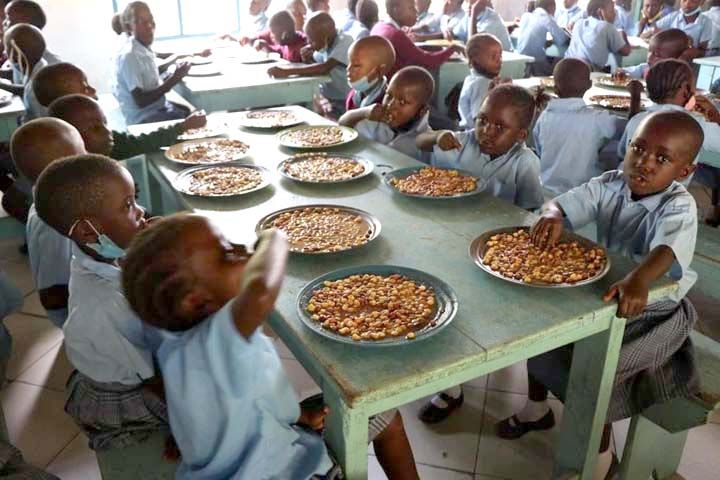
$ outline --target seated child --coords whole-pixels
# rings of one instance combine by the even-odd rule
[[[83,155],[56,160],[45,169],[37,181],[35,203],[39,217],[57,231],[74,241],[70,283],[69,314],[64,330],[67,357],[75,369],[67,383],[67,399],[65,410],[89,438],[90,447],[97,450],[127,446],[141,441],[151,434],[167,427],[167,412],[165,404],[158,394],[152,353],[145,343],[142,324],[128,304],[121,290],[121,273],[118,263],[133,236],[147,226],[143,209],[135,203],[135,191],[132,178],[125,168],[115,161],[99,155]]]
[[[305,21],[305,17],[307,14],[307,8],[305,4],[304,0],[291,0],[287,3],[286,10],[292,15],[295,25],[295,30],[300,32],[304,31]]]
[[[713,34],[706,53],[706,56],[716,56],[720,55],[720,0],[708,0],[707,4],[709,9],[703,13],[710,19],[713,25]]]
[[[478,33],[486,33],[494,35],[501,43],[503,51],[513,51],[512,44],[509,33],[501,16],[493,9],[491,0],[469,0],[468,7],[469,12],[468,21],[467,34],[469,38]]]
[[[129,303],[147,325],[167,332],[156,354],[163,376],[171,426],[182,457],[176,478],[294,479],[337,478],[324,475],[331,470],[335,471],[321,436],[312,431],[322,428],[327,408],[301,409],[272,342],[259,328],[272,310],[283,280],[288,251],[285,236],[275,230],[261,233],[255,252],[249,259],[244,247],[232,244],[205,217],[181,214],[161,220],[134,239],[123,264],[123,287]],[[369,436],[373,442],[380,462],[388,477],[395,479],[418,479],[413,457],[398,411],[380,413],[370,421]]]
[[[320,12],[329,13],[330,9],[329,0],[307,0],[308,8],[311,12],[311,16]]]
[[[23,117],[23,121],[27,121],[46,115],[46,111],[38,102],[32,88],[33,79],[40,70],[48,64],[42,57],[45,47],[45,42],[41,32],[37,27],[27,24],[18,24],[5,31],[3,43],[5,47],[9,62],[23,73],[22,82],[24,86],[22,94],[26,111]]]
[[[348,112],[357,108],[366,107],[382,100],[387,86],[386,75],[395,63],[395,52],[389,41],[382,37],[376,36],[368,36],[353,43],[348,52],[349,63],[347,70],[347,79],[351,89],[346,100],[346,108]]]
[[[663,0],[643,0],[641,15],[637,27],[637,34],[642,38],[647,40],[654,35],[657,22],[665,16],[673,12],[672,8],[665,4]]]
[[[591,0],[587,8],[587,17],[577,22],[573,29],[569,46],[565,54],[565,58],[578,58],[590,64],[593,71],[604,71],[610,54],[615,53],[626,57],[631,51],[631,47],[628,42],[626,33],[618,31],[613,24],[615,14],[613,0]]]
[[[660,19],[656,22],[655,32],[671,28],[677,28],[685,32],[691,40],[691,48],[684,54],[684,58],[689,61],[695,58],[705,56],[709,43],[713,38],[713,24],[711,19],[702,12],[702,0],[681,0],[679,9]]]
[[[361,136],[386,145],[407,155],[420,160],[427,156],[420,151],[416,145],[416,136],[430,130],[428,121],[430,104],[434,90],[434,80],[428,71],[420,67],[405,67],[396,73],[390,82],[388,89],[380,103],[348,112],[340,119],[339,123],[356,129]]]
[[[424,35],[442,33],[440,27],[440,16],[430,11],[431,0],[415,0],[417,15],[416,23],[411,27],[406,27],[404,30],[409,34],[422,34]]]
[[[270,4],[270,0],[250,0],[248,4],[247,15],[242,15],[241,32],[244,36],[252,37],[268,29],[268,23],[267,10]]]
[[[439,31],[435,33],[415,33],[415,41],[423,41],[435,39],[443,39],[451,41],[456,39],[466,43],[468,36],[468,21],[466,12],[462,9],[464,0],[445,0],[443,4],[443,12],[440,18]]]
[[[70,278],[71,246],[70,240],[56,231],[39,218],[34,204],[29,210],[26,231],[30,265],[35,287],[38,291],[40,301],[46,311],[51,322],[59,328],[63,327],[68,315],[68,287]],[[40,118],[24,124],[15,131],[11,140],[11,151],[13,159],[19,171],[29,182],[31,186],[35,184],[42,171],[55,160],[68,156],[86,154],[82,137],[73,126],[61,120],[50,118]]]
[[[615,6],[615,12],[616,14],[614,24],[617,29],[625,32],[629,35],[635,35],[636,25],[633,17],[632,6],[632,0],[614,0]]]
[[[599,152],[611,140],[620,138],[625,123],[623,119],[605,110],[594,109],[586,105],[583,96],[592,85],[589,66],[581,60],[566,57],[558,63],[554,69],[555,89],[558,98],[551,99],[537,120],[533,132],[534,144],[540,157],[542,185],[555,194],[563,193],[588,181],[604,171],[599,160]]]
[[[155,27],[154,18],[146,3],[134,0],[128,4],[123,13],[123,19],[130,32],[131,37],[121,50],[116,60],[116,79],[113,93],[117,98],[126,121],[128,125],[178,119],[182,119],[188,116],[190,112],[186,107],[167,101],[165,95],[189,72],[191,65],[186,62],[178,63],[174,72],[162,83],[159,70],[151,46],[154,40]]]
[[[469,129],[473,127],[480,108],[489,91],[502,81],[499,76],[502,66],[502,46],[499,40],[491,34],[476,34],[471,37],[467,44],[466,48],[470,72],[463,82],[458,102],[458,113],[460,118],[459,127],[463,129]]]
[[[32,0],[14,0],[6,3],[4,10],[3,31],[7,31],[11,27],[17,24],[24,23],[32,25],[43,31],[46,24],[46,16],[41,6],[36,2]],[[50,65],[60,61],[59,56],[52,52],[47,46],[43,54],[43,59]],[[12,83],[21,85],[23,76],[21,71],[15,67],[13,67]]]
[[[284,59],[294,63],[302,63],[301,50],[307,43],[307,39],[303,31],[295,31],[295,23],[289,12],[284,10],[278,12],[272,16],[269,22],[269,30],[262,32],[254,38],[247,39],[253,46],[256,50],[260,50],[277,53]]]
[[[370,32],[375,24],[379,21],[379,12],[377,4],[374,0],[358,0],[356,8],[356,19],[351,27],[345,32],[357,41],[370,35]]]
[[[520,23],[517,44],[517,51],[522,54],[532,56],[535,60],[526,68],[526,76],[546,76],[552,74],[552,63],[546,53],[548,32],[552,37],[554,44],[561,47],[567,45],[569,41],[569,36],[557,23],[554,17],[556,6],[555,0],[538,0],[532,13],[523,15]]]
[[[649,42],[647,62],[636,66],[624,67],[615,71],[615,75],[627,74],[631,78],[640,80],[645,78],[650,67],[651,67],[660,60],[672,58],[681,58],[690,45],[689,38],[682,30],[676,29],[667,29],[659,32],[652,36]]]
[[[611,423],[639,413],[654,404],[697,393],[699,385],[689,334],[697,317],[696,311],[685,296],[698,277],[690,268],[695,247],[697,224],[696,204],[691,194],[677,181],[690,175],[694,169],[693,162],[703,142],[703,133],[698,123],[686,112],[664,111],[648,115],[638,128],[625,158],[622,171],[610,171],[558,197],[549,203],[531,233],[534,243],[541,247],[555,244],[566,226],[576,230],[593,222],[597,223],[598,241],[611,252],[623,254],[639,264],[628,275],[610,287],[602,299],[606,302],[618,299],[617,316],[631,319],[626,326],[594,478],[612,478],[618,463],[610,449]],[[533,430],[550,429],[554,424],[554,416],[547,402],[548,389],[561,401],[565,398],[573,346],[568,345],[528,360],[529,393],[527,404],[521,411],[496,425],[500,438],[516,439]],[[648,292],[651,284],[665,274],[679,283],[679,289],[664,299],[648,305]]]
[[[560,27],[569,31],[572,31],[575,24],[585,16],[585,13],[578,4],[578,0],[563,0],[563,9],[556,13],[557,22]]]
[[[331,80],[320,85],[320,93],[330,102],[332,109],[327,114],[341,115],[345,110],[345,100],[349,91],[346,74],[346,69],[348,62],[348,51],[353,41],[351,37],[337,30],[331,16],[324,11],[311,17],[307,22],[305,32],[310,43],[310,50],[305,51],[303,61],[312,65],[305,66],[273,67],[268,70],[268,74],[277,78],[286,78],[293,75],[307,76],[324,75],[329,75]]]
[[[346,34],[351,29],[357,20],[356,13],[356,7],[359,0],[347,0],[346,4],[347,8],[343,9],[335,15],[332,16],[339,30]]]

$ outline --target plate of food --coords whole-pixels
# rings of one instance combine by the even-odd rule
[[[256,227],[257,233],[270,228],[277,228],[285,232],[288,237],[290,251],[295,253],[312,254],[320,254],[335,253],[359,248],[367,244],[379,236],[381,229],[381,225],[378,219],[367,212],[349,207],[334,205],[308,205],[288,208],[273,213],[260,220]]]
[[[304,287],[298,295],[297,306],[298,314],[305,325],[318,334],[335,341],[364,347],[405,345],[429,338],[446,328],[455,318],[458,307],[458,299],[452,288],[437,277],[418,270],[392,265],[370,265],[337,270],[316,278]]]
[[[208,56],[194,55],[188,58],[189,63],[193,66],[207,65],[212,63],[214,61]]]
[[[539,81],[542,88],[550,90],[554,90],[555,86],[555,84],[554,77],[550,76],[546,77],[540,77]]]
[[[459,46],[464,46],[463,42],[459,40],[452,40],[452,41],[445,39],[431,39],[416,43],[421,46],[426,46],[441,47],[446,48],[454,45]]]
[[[411,167],[391,171],[384,176],[384,182],[394,191],[402,195],[416,198],[441,199],[461,198],[481,193],[486,187],[486,181],[462,170],[431,167]]]
[[[589,98],[589,104],[598,107],[611,110],[628,112],[630,110],[631,98],[629,95],[625,96],[619,95],[594,95]],[[641,102],[641,106],[645,107],[644,102]]]
[[[242,127],[260,129],[272,129],[285,128],[297,125],[304,122],[294,111],[282,109],[267,109],[265,110],[251,110],[234,114],[237,124]]]
[[[165,157],[171,161],[183,165],[206,165],[232,162],[245,158],[249,149],[249,145],[239,140],[223,138],[205,139],[187,141],[171,146],[165,153]]]
[[[486,232],[475,239],[470,246],[470,255],[476,265],[489,274],[509,282],[527,286],[543,288],[566,288],[582,286],[596,282],[605,276],[610,271],[611,263],[604,248],[583,237],[565,230],[559,244],[549,249],[541,249],[532,244],[529,233],[530,227],[505,227]]]
[[[224,122],[218,121],[212,121],[208,120],[208,124],[204,127],[187,130],[177,138],[182,141],[207,139],[224,135],[227,131],[227,126]]]
[[[601,87],[621,89],[626,89],[627,85],[633,80],[629,75],[625,74],[615,74],[611,75],[601,75],[595,78],[594,81],[595,85]]]
[[[184,170],[177,175],[173,183],[174,188],[180,192],[189,195],[201,197],[226,197],[242,195],[257,191],[269,185],[269,172],[264,168],[256,165],[238,164],[224,164],[218,165],[197,167]]]
[[[279,173],[287,178],[298,182],[318,184],[333,184],[346,182],[362,178],[372,173],[374,165],[371,161],[355,156],[322,152],[316,153],[304,153],[295,155],[286,159],[279,164],[278,169]]]
[[[342,126],[329,125],[327,126],[299,126],[290,128],[282,131],[277,134],[278,141],[283,146],[291,148],[304,149],[314,149],[327,148],[342,145],[351,142],[357,138],[358,134],[354,129]]]

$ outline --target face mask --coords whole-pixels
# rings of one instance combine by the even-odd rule
[[[355,91],[359,92],[364,93],[371,89],[376,82],[370,80],[370,76],[367,75],[354,82],[349,82],[349,84]]]
[[[18,47],[16,42],[13,40],[11,43],[11,56],[17,60],[19,70],[24,77],[28,77],[30,73],[30,68],[29,63],[19,47]]]
[[[697,8],[691,12],[687,13],[683,12],[683,15],[686,17],[691,17],[701,13],[703,8],[699,7]]]
[[[94,251],[100,256],[107,259],[114,260],[121,258],[125,256],[125,251],[117,245],[114,241],[104,234],[100,234],[94,226],[88,220],[84,220],[88,224],[97,235],[97,243],[89,243],[84,245],[86,246]],[[67,236],[71,236],[77,224],[83,220],[77,220],[72,226]]]

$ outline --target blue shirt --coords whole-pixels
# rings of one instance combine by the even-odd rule
[[[692,40],[693,46],[697,47],[703,44],[707,45],[712,39],[713,33],[713,26],[711,18],[703,14],[699,14],[695,21],[691,23],[687,22],[682,10],[678,10],[664,17],[657,21],[656,26],[659,30],[663,30],[675,28],[679,29],[686,33]]]
[[[158,350],[158,362],[163,374],[171,428],[182,455],[181,464],[176,473],[177,480],[192,479],[282,479],[305,480],[316,474],[325,474],[332,465],[321,436],[292,425],[297,421],[300,412],[297,399],[270,338],[257,331],[247,340],[235,328],[231,312],[233,302],[229,302],[220,310],[192,329],[169,337]]]
[[[440,33],[440,17],[437,15],[429,11],[426,11],[418,14],[416,23],[414,27],[418,29],[422,33],[432,34],[435,33]]]
[[[337,29],[343,32],[347,33],[351,28],[357,20],[355,14],[350,10],[346,8],[346,9],[341,10],[338,14],[333,17]]]
[[[539,208],[543,202],[543,195],[540,180],[540,162],[536,155],[524,144],[517,144],[503,155],[493,160],[490,156],[482,152],[472,129],[464,132],[455,132],[456,137],[461,144],[461,149],[444,151],[436,145],[433,150],[431,158],[431,165],[443,168],[454,168],[464,170],[488,182],[488,190],[492,195],[526,209],[532,209]]]
[[[697,279],[697,274],[690,267],[695,248],[697,229],[697,207],[694,199],[681,184],[674,182],[661,192],[635,201],[631,198],[631,192],[620,171],[610,171],[556,198],[566,215],[566,223],[575,231],[593,222],[597,223],[597,241],[609,251],[622,254],[638,263],[644,260],[650,251],[661,245],[671,248],[675,256],[675,260],[668,274],[670,278],[679,282],[679,290],[669,296],[670,300],[677,302],[684,297]]]
[[[47,116],[47,108],[40,104],[36,97],[33,86],[33,80],[37,73],[44,67],[48,65],[47,61],[41,58],[27,77],[24,77],[22,84],[24,84],[23,101],[26,111],[23,117],[23,122]]]
[[[346,68],[349,62],[348,53],[349,49],[353,42],[353,38],[345,33],[338,31],[335,40],[331,46],[324,50],[314,52],[313,57],[314,61],[321,64],[326,62],[334,58],[339,64],[332,69],[329,74],[331,80],[320,85],[321,93],[330,100],[340,101],[344,102],[348,94],[350,88],[348,84]]]
[[[588,17],[576,23],[573,29],[570,43],[565,55],[566,58],[576,58],[581,59],[591,64],[595,69],[600,68],[607,64],[610,53],[615,53],[625,46],[626,42],[615,26],[606,21],[598,19],[594,17]]]
[[[625,9],[617,5],[614,6],[616,17],[614,23],[615,27],[619,30],[623,30],[629,35],[634,35],[636,30],[636,24],[633,18],[633,12]]]
[[[712,7],[701,15],[705,15],[711,21],[713,28],[712,39],[708,45],[708,49],[716,49],[720,48],[720,7]]]
[[[253,37],[262,32],[268,29],[268,18],[265,10],[257,15],[244,17],[244,20],[241,24],[241,33],[246,36]]]
[[[504,51],[511,51],[513,50],[510,36],[502,18],[496,11],[488,7],[476,18],[476,33],[488,33],[496,36],[501,43]],[[467,29],[469,33],[471,30],[468,25]],[[472,21],[471,20],[468,16],[468,21]]]
[[[460,118],[459,126],[464,129],[470,129],[474,127],[475,118],[477,115],[488,92],[492,79],[478,73],[471,67],[470,73],[463,82],[458,103],[458,111]]]
[[[603,110],[594,109],[586,105],[582,98],[558,98],[551,100],[536,122],[533,132],[533,136],[536,148],[540,156],[542,185],[556,194],[563,193],[588,181],[603,172],[599,162],[599,152],[611,139],[620,137],[625,121],[618,116]]]
[[[522,54],[534,57],[535,61],[547,63],[546,46],[548,32],[552,36],[553,42],[558,46],[566,45],[569,41],[569,37],[548,12],[542,8],[538,7],[531,13],[522,17],[520,24],[517,45],[517,51]]]
[[[356,90],[352,90],[353,94],[353,99],[352,101],[356,108],[366,107],[382,101],[387,85],[387,81],[385,77],[383,77],[371,86],[367,92],[360,92]]]
[[[622,67],[622,71],[626,72],[631,78],[640,80],[644,79],[649,69],[649,65],[647,62],[634,66]]]
[[[568,9],[559,10],[555,15],[557,20],[558,25],[562,28],[569,28],[569,24],[575,24],[585,16],[586,13],[577,3]]]
[[[158,69],[153,51],[143,45],[133,37],[124,45],[116,59],[116,76],[113,92],[118,100],[123,114],[128,125],[140,123],[143,119],[164,108],[166,101],[165,95],[145,107],[139,107],[132,96],[132,91],[139,88],[144,91],[153,90],[160,86],[161,82]]]
[[[416,137],[421,133],[429,131],[430,127],[428,121],[430,112],[426,112],[422,117],[407,128],[399,131],[393,130],[387,123],[368,120],[364,120],[358,123],[355,128],[361,136],[389,146],[394,149],[418,160],[427,161],[427,155],[416,147]]]
[[[353,22],[344,32],[356,41],[366,37],[370,35],[369,29],[361,22],[355,19]]]
[[[454,38],[463,42],[467,42],[468,38],[468,24],[466,12],[462,8],[449,15],[443,14],[440,19],[440,32],[450,31]]]

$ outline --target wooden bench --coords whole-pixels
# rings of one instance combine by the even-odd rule
[[[162,431],[153,435],[140,444],[129,447],[108,450],[96,453],[102,480],[123,480],[132,479],[155,480],[174,480],[177,464],[166,461],[162,456],[169,431]]]

